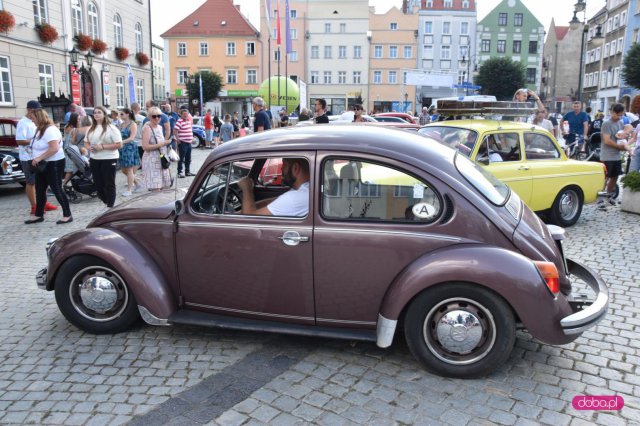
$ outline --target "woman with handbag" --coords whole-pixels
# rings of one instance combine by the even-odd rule
[[[91,155],[90,168],[99,198],[109,208],[113,207],[116,197],[116,187],[115,183],[116,173],[116,168],[119,157],[119,150],[122,145],[122,138],[119,130],[111,123],[105,108],[100,106],[94,108],[93,118],[94,122],[87,131],[85,137],[85,141],[89,142]]]
[[[27,116],[32,120],[37,127],[36,132],[31,144],[31,148],[33,156],[32,165],[32,170],[35,174],[36,204],[35,215],[25,222],[25,224],[44,222],[44,211],[47,198],[46,189],[50,187],[63,210],[63,218],[55,224],[66,224],[73,220],[68,199],[62,188],[65,158],[61,142],[62,138],[61,132],[43,109],[36,109],[29,112]]]
[[[142,147],[144,151],[142,161],[143,183],[148,190],[153,191],[169,188],[172,183],[169,167],[170,163],[167,157],[167,147],[172,142],[164,139],[163,127],[159,124],[162,114],[159,108],[153,107],[148,110],[149,121],[144,127],[142,133]]]

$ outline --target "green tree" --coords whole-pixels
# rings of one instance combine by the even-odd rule
[[[475,84],[482,86],[481,94],[486,95],[494,95],[499,101],[512,100],[514,92],[525,85],[525,66],[520,62],[513,61],[512,59],[505,57],[499,58],[495,57],[488,60],[482,64],[474,81]]]
[[[224,85],[222,82],[222,77],[218,73],[207,71],[200,71],[200,72],[193,74],[190,83],[186,86],[189,93],[190,99],[199,99],[200,87],[200,76],[202,76],[202,98],[204,103],[205,103],[216,98]]]
[[[627,85],[640,90],[640,43],[634,43],[628,50],[624,57],[621,73],[622,78]]]

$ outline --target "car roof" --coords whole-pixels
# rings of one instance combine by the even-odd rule
[[[449,120],[433,122],[422,127],[429,127],[442,126],[460,128],[471,129],[479,132],[501,130],[513,130],[517,131],[522,130],[541,129],[543,128],[530,123],[526,123],[502,120],[486,119],[468,119],[464,120]]]

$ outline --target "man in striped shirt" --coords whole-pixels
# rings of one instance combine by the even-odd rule
[[[176,123],[174,129],[174,135],[178,144],[178,151],[180,159],[178,163],[178,177],[182,178],[186,176],[195,176],[190,171],[192,143],[193,139],[192,123],[190,119],[188,110],[181,108],[180,113],[180,118]],[[182,173],[183,163],[185,172],[184,174]]]

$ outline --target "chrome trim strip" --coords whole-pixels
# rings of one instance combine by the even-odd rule
[[[219,310],[229,312],[254,315],[271,317],[278,318],[293,319],[309,321],[315,321],[315,318],[311,317],[306,317],[285,315],[269,313],[258,312],[242,310],[201,304],[186,302],[185,305],[188,306]]]
[[[321,318],[317,318],[317,321],[346,324],[361,325],[376,325],[376,322],[370,321],[359,321],[343,320],[331,319]]]
[[[179,227],[204,227],[211,228],[209,227],[224,228],[248,228],[253,229],[284,230],[291,230],[293,227],[297,230],[310,232],[314,228],[310,226],[303,226],[295,224],[283,225],[261,225],[252,223],[252,224],[225,223],[219,222],[212,223],[202,222],[179,222]]]
[[[173,219],[133,219],[131,220],[121,220],[117,221],[109,222],[109,225],[113,225],[134,224],[160,224],[158,223],[167,224],[171,224],[173,221]]]
[[[377,339],[376,343],[378,347],[382,348],[386,348],[391,346],[397,325],[397,320],[392,320],[385,318],[380,314],[378,315],[377,330]]]
[[[385,235],[397,235],[415,237],[437,240],[441,240],[459,242],[461,238],[428,233],[419,232],[397,231],[376,230],[372,229],[348,228],[338,228],[316,227],[313,232],[350,233],[382,234]]]
[[[595,291],[596,295],[596,299],[591,305],[560,320],[560,324],[565,335],[579,334],[592,327],[606,316],[608,308],[609,298],[608,288],[600,276],[583,265],[570,259],[566,259],[569,269],[569,273],[581,279]]]
[[[156,326],[171,326],[167,319],[161,319],[155,316],[148,311],[144,306],[138,305],[138,309],[141,316],[144,321],[148,324]]]

